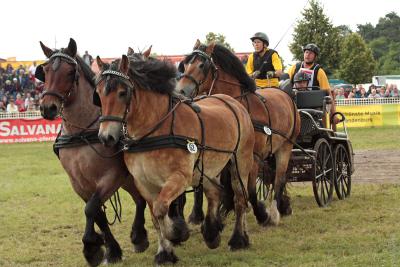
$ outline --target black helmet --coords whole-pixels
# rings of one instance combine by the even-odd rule
[[[250,38],[252,42],[253,41],[256,39],[260,39],[261,40],[268,45],[269,45],[269,39],[267,35],[265,33],[261,32],[258,32],[256,33]]]
[[[293,80],[295,81],[293,82],[297,82],[308,81],[310,80],[310,76],[306,72],[300,71],[296,73]]]
[[[305,52],[307,50],[314,52],[318,57],[320,50],[316,44],[312,43],[309,43],[311,44],[307,44],[304,48],[303,46],[303,52]]]

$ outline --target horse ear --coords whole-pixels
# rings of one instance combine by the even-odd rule
[[[67,48],[70,53],[71,56],[74,57],[76,56],[77,50],[77,46],[75,40],[72,38],[71,37]]]
[[[97,55],[96,60],[99,70],[103,70],[103,68],[104,64],[99,56],[98,57]]]
[[[195,44],[193,48],[193,50],[194,50],[198,49],[201,44],[201,43],[199,39],[197,39]]]
[[[211,42],[207,47],[205,52],[209,55],[212,55],[213,52],[216,44],[214,43],[216,42]]]
[[[152,45],[143,53],[143,54],[145,58],[148,58],[149,57],[151,53]]]
[[[53,53],[53,50],[44,45],[40,40],[40,43],[42,50],[47,58],[50,58]]]
[[[121,61],[119,67],[119,69],[122,73],[127,74],[128,72],[129,64],[129,60],[127,56],[126,55],[122,55]]]
[[[128,47],[127,57],[128,56],[132,56],[134,53],[134,49],[130,47]]]

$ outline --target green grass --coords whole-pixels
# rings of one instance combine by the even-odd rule
[[[176,266],[342,266],[400,266],[400,217],[399,213],[400,185],[354,184],[351,198],[344,201],[334,200],[328,208],[319,209],[313,197],[311,184],[297,184],[290,187],[293,203],[294,215],[283,218],[281,226],[264,228],[257,225],[250,211],[248,215],[248,229],[251,245],[247,251],[230,252],[227,245],[232,230],[233,216],[228,218],[222,237],[221,247],[210,251],[203,242],[199,226],[192,226],[191,238],[181,246],[176,248],[176,253],[180,260]],[[28,144],[0,145],[0,266],[87,266],[82,254],[82,237],[84,229],[84,204],[72,190],[69,180],[52,151],[51,144]],[[124,252],[123,262],[114,266],[152,266],[157,247],[157,236],[146,211],[147,225],[151,245],[145,253],[133,254],[129,236],[133,218],[134,206],[129,196],[122,191],[123,219],[121,223],[111,227]],[[399,130],[387,128],[373,131],[365,129],[350,129],[350,135],[357,150],[365,148],[361,143],[365,138],[373,136],[384,139],[393,137],[391,133]],[[373,143],[373,148],[382,149],[390,148],[391,140]],[[185,210],[189,213],[191,204]]]
[[[355,150],[364,149],[399,149],[400,131],[400,127],[392,126],[384,126],[386,127],[372,128],[348,128],[349,136]]]

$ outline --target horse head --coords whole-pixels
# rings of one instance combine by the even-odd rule
[[[71,38],[69,42],[68,47],[60,50],[52,50],[40,42],[41,47],[48,60],[47,62],[38,66],[36,70],[35,77],[44,82],[44,90],[41,101],[40,108],[41,113],[44,118],[52,120],[59,114],[63,106],[68,104],[71,100],[72,92],[78,83],[79,77],[79,65],[76,58],[77,50],[76,42]]]
[[[113,146],[117,143],[121,136],[123,126],[126,122],[126,117],[128,112],[131,99],[133,92],[133,85],[128,75],[129,65],[129,58],[124,54],[121,59],[118,59],[109,64],[103,62],[100,57],[96,58],[100,71],[97,78],[96,92],[97,96],[101,103],[103,117],[100,118],[100,123],[99,138],[102,143],[107,146]]]
[[[212,57],[215,45],[214,41],[207,46],[202,44],[197,40],[194,46],[193,51],[190,55],[186,56],[182,63],[179,67],[179,70],[182,74],[177,85],[177,91],[183,94],[188,97],[193,97],[197,95],[207,93],[211,86],[213,79],[216,78],[216,71],[217,69],[215,65]]]

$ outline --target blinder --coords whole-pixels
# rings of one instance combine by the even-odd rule
[[[41,64],[37,66],[35,72],[35,78],[43,82],[45,82],[45,74],[43,69],[44,65],[45,64]]]
[[[93,93],[92,99],[92,103],[95,105],[99,107],[101,107],[101,102],[99,94],[95,91]]]

